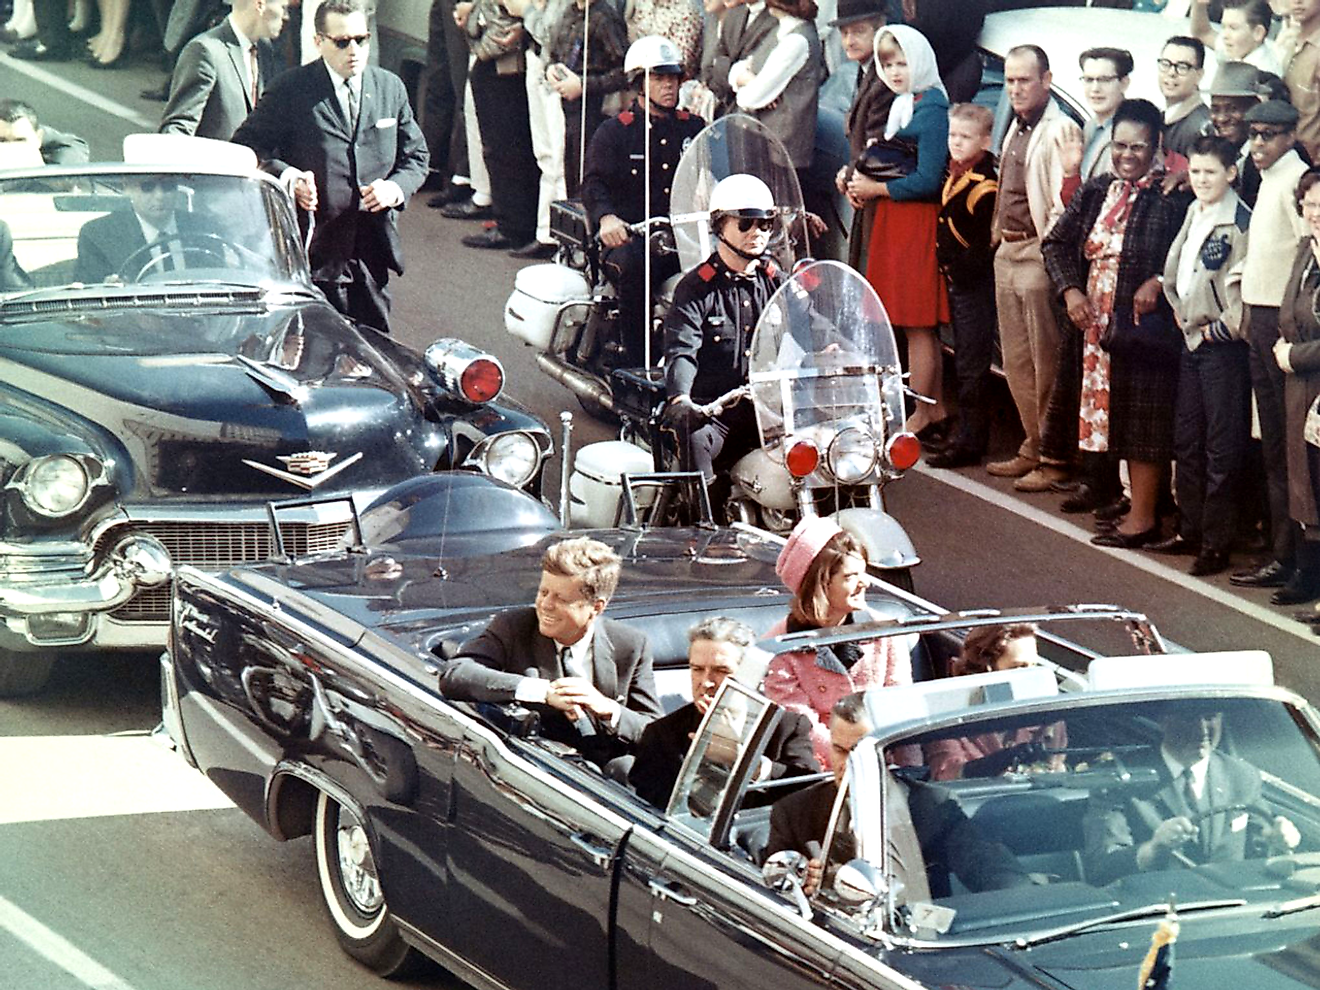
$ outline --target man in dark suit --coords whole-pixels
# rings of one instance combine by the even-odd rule
[[[1093,795],[1084,820],[1086,879],[1098,886],[1132,873],[1215,862],[1241,861],[1245,857],[1248,834],[1258,836],[1272,849],[1281,853],[1296,848],[1301,838],[1294,824],[1283,816],[1271,816],[1261,797],[1260,771],[1246,762],[1216,751],[1223,729],[1222,712],[1171,709],[1160,721],[1163,738],[1158,751],[1145,761],[1128,761],[1129,771],[1154,771],[1160,779],[1156,791],[1139,795],[1123,790]]]
[[[389,332],[389,272],[404,273],[397,213],[427,177],[428,153],[401,79],[388,71],[367,65],[369,36],[363,0],[328,0],[315,10],[316,39],[321,59],[279,76],[232,138],[254,150],[266,168],[291,187],[297,206],[313,214],[314,225],[309,252],[314,281],[338,311],[364,324]]]
[[[737,5],[731,7],[725,2],[720,2],[713,18],[707,20],[706,28],[708,53],[701,68],[701,80],[710,90],[716,101],[716,118],[736,110],[736,97],[729,82],[730,70],[734,64],[750,57],[752,53],[779,23],[766,7],[764,0],[748,3],[743,0],[736,0]]]
[[[728,617],[707,617],[689,630],[688,660],[694,701],[647,725],[635,749],[635,760],[627,778],[638,794],[656,807],[665,808],[695,733],[725,678],[735,676],[756,636],[749,626]],[[776,779],[820,772],[812,750],[810,721],[800,714],[784,712],[766,745],[756,780]]]
[[[85,224],[79,233],[75,280],[87,284],[99,283],[111,274],[120,273],[126,281],[134,281],[143,270],[154,264],[159,271],[186,268],[189,255],[190,234],[211,232],[193,215],[179,210],[178,182],[174,177],[145,174],[126,177],[124,188],[132,209],[118,209]],[[151,244],[158,245],[154,254],[142,253],[127,273],[120,270],[134,254]],[[169,238],[173,234],[181,235],[176,239]]]
[[[89,148],[86,141],[78,136],[57,131],[40,123],[35,110],[29,105],[19,100],[5,99],[0,101],[0,144],[21,144],[30,145],[38,149],[41,161],[48,165],[83,164],[89,162]]]
[[[440,672],[439,686],[446,698],[482,702],[524,702],[538,707],[543,712],[542,734],[575,746],[602,762],[617,755],[639,739],[648,723],[663,712],[656,694],[650,651],[645,636],[601,615],[617,586],[621,560],[604,544],[586,537],[561,541],[545,550],[535,605],[503,611]]]
[[[890,815],[890,851],[896,863],[923,863],[925,877],[909,872],[905,878],[910,900],[926,885],[934,897],[947,896],[947,874],[953,873],[969,891],[993,890],[1028,884],[1032,880],[1005,846],[982,838],[955,801],[947,798],[939,788],[918,784],[908,787],[895,781],[888,794],[899,801],[906,797],[908,822],[903,822],[901,810],[895,807]],[[804,890],[811,895],[821,883],[825,862],[818,850],[824,839],[850,752],[870,730],[861,692],[843,697],[832,709],[830,760],[834,778],[782,798],[772,807],[770,835],[764,855],[792,849],[811,857]],[[852,855],[851,835],[835,836],[830,863],[833,868]],[[911,848],[914,836],[919,849]]]
[[[169,99],[162,117],[160,131],[228,141],[253,108],[267,85],[280,70],[270,40],[278,36],[286,18],[286,0],[234,0],[231,12],[222,23],[190,40],[181,52],[173,73]]]
[[[19,264],[14,254],[12,233],[9,227],[4,221],[0,219],[0,292],[16,291],[33,287],[32,280]]]

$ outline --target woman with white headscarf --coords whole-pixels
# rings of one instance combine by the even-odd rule
[[[866,264],[866,276],[879,295],[895,327],[905,332],[912,389],[935,400],[933,405],[918,403],[906,425],[926,442],[940,438],[948,415],[942,400],[942,357],[936,327],[949,319],[946,290],[936,262],[935,241],[940,192],[948,156],[948,102],[931,45],[919,31],[904,25],[891,25],[877,33],[873,47],[877,74],[895,94],[882,139],[868,145],[847,183],[847,193],[855,208],[874,200],[875,217]]]

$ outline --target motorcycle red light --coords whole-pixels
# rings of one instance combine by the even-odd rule
[[[920,457],[921,449],[921,442],[914,433],[903,432],[892,437],[887,446],[886,455],[892,466],[899,470],[906,470],[916,464]]]
[[[496,361],[488,358],[480,358],[470,362],[460,375],[460,389],[464,398],[471,402],[478,403],[489,402],[500,393],[503,383],[503,370]]]
[[[795,478],[803,478],[814,472],[819,464],[819,452],[814,445],[807,441],[797,441],[788,448],[785,459],[785,463],[788,470]]]

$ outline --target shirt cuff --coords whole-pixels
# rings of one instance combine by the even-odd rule
[[[613,715],[606,724],[609,729],[613,732],[617,732],[618,726],[620,721],[623,708],[623,704],[618,704]]]
[[[515,690],[515,700],[525,703],[545,704],[550,685],[550,681],[543,678],[524,677],[519,680]]]

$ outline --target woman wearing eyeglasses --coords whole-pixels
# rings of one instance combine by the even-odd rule
[[[1078,428],[1079,449],[1094,465],[1106,459],[1128,461],[1132,493],[1129,511],[1113,528],[1092,538],[1094,545],[1133,549],[1158,541],[1161,532],[1155,503],[1173,454],[1174,413],[1182,339],[1162,290],[1161,278],[1170,247],[1179,231],[1191,197],[1185,192],[1164,193],[1160,135],[1163,114],[1147,100],[1125,100],[1115,113],[1111,147],[1113,174],[1093,178],[1077,193],[1041,245],[1046,268],[1071,321],[1083,336],[1082,388]]]

